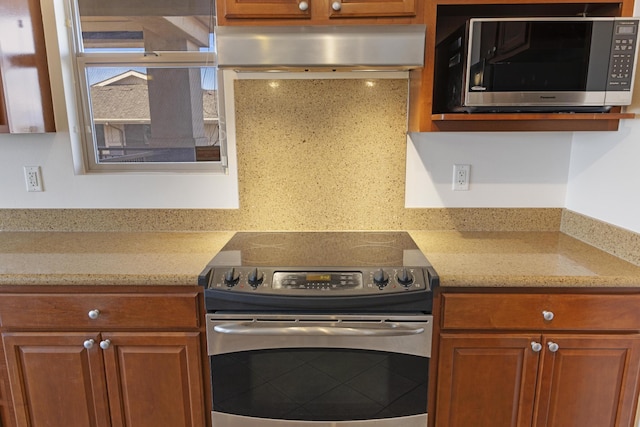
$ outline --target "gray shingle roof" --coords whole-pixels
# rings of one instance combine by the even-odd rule
[[[106,86],[96,84],[91,87],[91,98],[94,121],[100,121],[109,120],[113,121],[118,120],[149,120],[149,112],[148,89],[146,80],[129,76]],[[204,119],[217,118],[217,90],[203,90],[203,97]]]

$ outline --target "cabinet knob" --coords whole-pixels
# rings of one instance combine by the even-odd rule
[[[299,4],[299,10],[303,11],[307,11],[309,7],[309,3],[306,1],[300,1]]]
[[[340,11],[341,9],[341,2],[339,1],[334,1],[332,4],[332,9],[335,11]]]
[[[110,347],[111,343],[111,341],[107,339],[100,342],[100,348],[104,350],[108,349]]]
[[[550,351],[554,353],[558,351],[559,350],[559,346],[557,343],[553,342],[548,342],[547,344]]]
[[[531,342],[531,347],[534,352],[536,352],[536,353],[541,351],[543,347],[541,343],[537,342],[533,341],[535,342]]]
[[[549,321],[553,320],[555,315],[554,314],[553,312],[549,311],[544,311],[542,312],[544,320]]]
[[[83,345],[85,349],[91,349],[94,345],[95,341],[93,339],[89,339],[84,341]]]
[[[94,319],[94,320],[98,318],[100,313],[100,311],[96,309],[95,309],[88,311],[88,316],[90,319]]]

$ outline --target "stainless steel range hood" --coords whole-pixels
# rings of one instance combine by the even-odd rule
[[[408,70],[422,67],[424,63],[425,33],[426,29],[425,25],[379,25],[359,26],[267,26],[260,27],[228,26],[216,27],[216,42],[219,68],[252,71],[341,71],[364,70]]]

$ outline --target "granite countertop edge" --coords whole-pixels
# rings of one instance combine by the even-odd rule
[[[615,289],[632,288],[640,291],[640,282],[638,278],[626,276],[589,277],[571,276],[517,276],[519,275],[486,276],[452,275],[454,276],[440,276],[440,288],[446,289],[449,288],[500,288],[504,289],[517,288],[560,288],[564,289],[577,288],[590,288],[594,289],[603,288]]]
[[[208,262],[234,234],[233,232],[183,233],[22,233],[4,234],[0,247],[0,286],[65,285],[162,286],[197,286],[197,278]],[[567,288],[640,289],[640,267],[632,264],[559,232],[459,232],[409,231],[420,249],[425,254],[439,274],[441,288]],[[93,258],[101,260],[92,264]],[[39,262],[33,270],[32,265]]]
[[[188,286],[197,287],[197,275],[171,275],[131,274],[0,274],[0,286],[110,286]]]

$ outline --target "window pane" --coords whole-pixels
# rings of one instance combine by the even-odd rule
[[[213,51],[214,0],[194,0],[186,1],[164,0],[112,0],[107,2],[92,0],[77,0],[80,20],[82,48],[85,52],[96,51],[104,52],[123,51]]]
[[[97,164],[140,162],[195,162],[220,160],[220,136],[218,108],[216,71],[214,67],[122,67],[88,66],[85,71],[89,90],[89,100],[93,125],[93,141]]]

